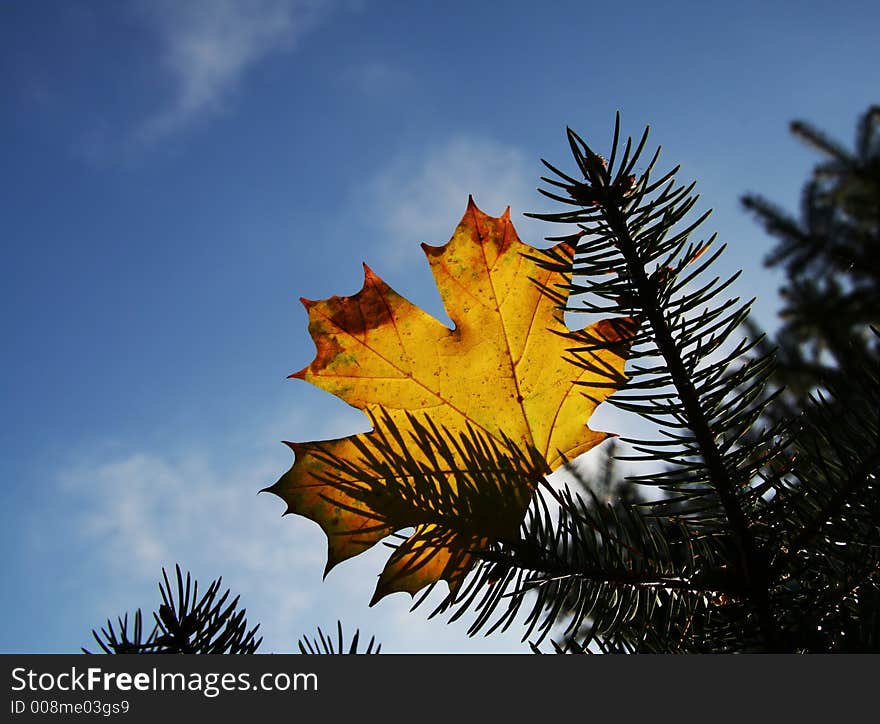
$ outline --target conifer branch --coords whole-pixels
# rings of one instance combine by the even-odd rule
[[[723,456],[705,413],[703,405],[692,381],[692,376],[686,368],[660,303],[657,282],[646,273],[644,260],[640,257],[625,218],[620,210],[620,196],[612,195],[598,195],[597,204],[601,209],[625,259],[632,284],[638,296],[639,309],[651,326],[657,347],[664,360],[684,410],[684,417],[693,435],[707,470],[709,482],[716,489],[738,548],[743,580],[758,612],[765,641],[770,650],[778,647],[778,633],[770,608],[766,556],[756,543],[735,491],[735,486],[724,463]]]

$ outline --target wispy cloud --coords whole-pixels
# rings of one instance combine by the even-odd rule
[[[123,457],[81,465],[64,477],[63,488],[66,498],[76,501],[69,540],[82,540],[95,555],[89,563],[112,574],[97,584],[103,601],[113,601],[121,610],[95,612],[105,616],[120,614],[127,608],[156,605],[154,601],[131,601],[129,590],[142,589],[145,582],[158,580],[161,568],[171,569],[177,561],[204,582],[219,575],[242,598],[251,615],[259,621],[271,613],[270,627],[288,639],[306,617],[314,598],[310,592],[320,580],[324,552],[318,532],[280,520],[281,506],[256,492],[284,470],[272,470],[268,464],[239,466],[231,471],[211,462],[203,452],[192,452],[183,456],[170,456],[139,451]]]
[[[160,53],[157,66],[165,73],[170,85],[170,97],[166,104],[142,122],[135,131],[135,140],[147,144],[185,127],[197,119],[221,110],[249,70],[270,55],[292,49],[300,36],[314,25],[322,15],[327,3],[304,0],[189,0],[183,3],[172,0],[154,1],[143,4],[143,15],[158,33]]]
[[[181,453],[137,451],[107,459],[99,450],[66,472],[57,489],[65,514],[56,521],[53,539],[83,546],[92,553],[77,570],[68,571],[83,589],[94,590],[93,610],[80,616],[91,625],[139,606],[149,609],[156,600],[132,600],[132,590],[148,590],[158,578],[161,567],[172,568],[177,561],[204,583],[220,574],[234,593],[240,593],[251,623],[261,622],[266,652],[292,652],[300,635],[313,634],[317,625],[328,631],[340,618],[349,634],[359,627],[365,635],[375,635],[389,652],[517,651],[523,648],[514,635],[468,640],[462,623],[450,627],[441,619],[427,620],[431,602],[410,614],[412,598],[399,593],[368,609],[377,576],[390,553],[381,545],[341,565],[322,581],[327,539],[315,524],[298,516],[281,516],[285,504],[270,494],[256,495],[257,491],[275,480],[292,461],[287,450],[278,444],[278,454],[270,454],[265,443],[244,445],[233,461],[223,464],[206,449],[192,448]],[[301,415],[273,428],[265,437],[276,438],[279,427],[291,432],[293,439],[323,438],[354,431],[350,419],[326,418],[316,430],[311,416]]]
[[[385,262],[399,265],[418,258],[412,250],[420,242],[439,244],[447,241],[464,211],[469,193],[481,209],[492,215],[500,214],[509,204],[512,219],[521,237],[530,243],[538,243],[547,230],[539,223],[522,217],[522,212],[535,210],[540,200],[534,189],[535,169],[521,150],[486,138],[460,136],[438,145],[399,155],[374,177],[369,185],[370,221],[381,225]]]

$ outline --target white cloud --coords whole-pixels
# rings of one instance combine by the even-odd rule
[[[315,430],[314,417],[304,414],[256,432],[250,444],[242,443],[233,464],[218,462],[225,451],[189,450],[181,454],[138,451],[108,459],[98,451],[66,472],[58,488],[65,513],[54,524],[54,540],[82,546],[91,553],[76,569],[63,573],[76,578],[79,589],[93,592],[81,617],[89,626],[139,607],[147,611],[155,609],[157,594],[134,600],[132,592],[154,590],[163,566],[172,571],[177,561],[204,585],[219,575],[234,594],[240,594],[252,625],[260,621],[264,652],[293,652],[301,635],[313,635],[319,625],[326,633],[341,619],[348,637],[359,627],[365,644],[373,634],[388,652],[438,652],[523,651],[517,633],[485,639],[467,639],[463,622],[450,626],[442,618],[426,619],[433,607],[427,604],[410,614],[411,596],[397,593],[368,608],[376,579],[390,552],[382,544],[334,569],[325,581],[321,579],[326,558],[326,537],[315,524],[299,516],[281,516],[285,504],[272,494],[256,494],[282,474],[293,459],[280,444],[274,454],[266,441],[277,439],[281,429],[293,439],[324,438],[353,431],[349,421],[326,419]],[[439,591],[430,599],[439,603]]]
[[[107,581],[95,582],[103,598],[128,608],[155,606],[155,601],[130,601],[125,594],[130,589],[141,589],[144,582],[158,580],[162,566],[169,570],[178,562],[204,583],[221,574],[234,592],[241,593],[247,610],[258,620],[268,611],[283,621],[297,622],[310,605],[309,582],[319,582],[323,564],[320,538],[299,526],[281,524],[282,506],[256,493],[284,471],[263,463],[226,470],[213,465],[202,452],[174,458],[136,451],[128,456],[78,467],[64,478],[64,492],[77,502],[73,536],[87,542],[95,557],[89,564],[110,571],[113,590],[106,590]],[[115,615],[121,611],[103,611],[101,615]],[[286,624],[280,628],[289,635]]]
[[[247,71],[269,55],[291,49],[298,37],[315,23],[324,4],[305,0],[188,0],[184,3],[173,0],[144,2],[144,14],[159,35],[160,55],[158,64],[167,76],[172,86],[170,101],[139,125],[135,134],[136,140],[142,143],[152,142],[184,127],[197,118],[220,110],[238,85]]]
[[[396,265],[421,258],[414,250],[421,241],[439,245],[447,241],[466,208],[468,195],[472,195],[477,205],[488,214],[499,216],[509,204],[513,222],[523,240],[538,245],[547,231],[544,224],[523,217],[522,212],[535,210],[540,200],[533,186],[535,174],[522,151],[490,139],[461,136],[442,144],[399,155],[368,184],[369,220],[382,225],[384,262]]]

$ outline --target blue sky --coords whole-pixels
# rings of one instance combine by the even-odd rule
[[[337,437],[365,429],[364,416],[302,381],[284,379],[314,356],[299,296],[315,299],[358,290],[365,260],[398,291],[443,319],[419,242],[445,243],[464,210],[469,192],[487,213],[498,214],[509,204],[522,237],[533,243],[554,232],[520,214],[549,207],[536,192],[542,157],[568,167],[563,128],[571,124],[600,150],[608,144],[616,110],[632,135],[649,123],[668,167],[681,162],[683,180],[697,179],[701,208],[716,209],[705,228],[731,244],[718,271],[746,270],[736,292],[758,297],[757,320],[772,327],[780,278],[759,265],[771,242],[738,205],[741,194],[756,190],[792,210],[814,157],[787,134],[788,121],[803,117],[850,144],[856,116],[878,98],[877,3],[656,3],[516,2],[382,2],[330,0],[26,1],[0,6],[3,263],[0,312],[4,335],[0,472],[6,489],[0,524],[4,555],[0,651],[76,651],[108,616],[156,604],[159,569],[179,561],[205,583],[220,574],[263,628],[266,651],[292,651],[300,635],[343,622],[378,637],[388,651],[520,651],[519,634],[468,639],[461,626],[409,612],[410,598],[402,593],[366,608],[386,552],[380,548],[338,567],[322,582],[326,540],[313,522],[287,515],[279,498],[255,494],[290,467],[291,454],[279,441]],[[617,417],[614,430],[625,433],[631,421]]]

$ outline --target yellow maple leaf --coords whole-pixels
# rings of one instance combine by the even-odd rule
[[[317,521],[328,537],[327,572],[338,563],[359,553],[397,531],[415,528],[391,556],[380,577],[372,603],[395,590],[415,593],[425,586],[445,579],[454,592],[474,563],[473,555],[495,541],[515,538],[539,477],[602,442],[609,434],[592,430],[585,424],[597,405],[623,383],[625,358],[637,325],[631,318],[604,320],[576,333],[567,329],[552,290],[567,289],[571,271],[540,264],[533,256],[538,251],[520,241],[506,211],[500,218],[486,216],[471,200],[451,240],[441,248],[422,244],[447,313],[456,326],[450,329],[391,289],[365,265],[364,287],[353,296],[303,302],[308,312],[310,333],[318,350],[313,362],[290,377],[306,380],[367,413],[374,430],[336,440],[288,444],[296,454],[292,468],[268,489],[286,500],[289,512]],[[570,350],[586,339],[603,348],[591,352],[592,364],[573,365]],[[551,251],[570,261],[574,249],[564,241]],[[476,468],[487,456],[500,466],[491,473]],[[504,450],[522,450],[519,461],[510,462]]]

